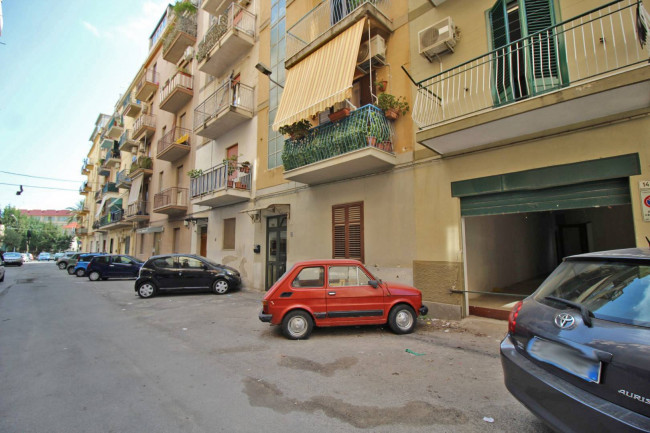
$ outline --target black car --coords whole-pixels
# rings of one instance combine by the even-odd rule
[[[140,297],[145,298],[151,297],[163,290],[194,289],[209,289],[218,294],[224,294],[230,290],[239,288],[241,284],[240,272],[230,267],[216,263],[202,256],[187,254],[155,255],[148,259],[142,267],[138,278],[135,284],[135,290]]]
[[[557,431],[568,432],[650,432],[650,249],[626,249],[568,257],[542,284],[531,296],[515,305],[510,315],[508,333],[501,344],[501,357],[505,383],[509,391],[530,410]]]
[[[85,273],[91,281],[104,280],[111,278],[133,278],[137,277],[142,266],[143,262],[131,256],[116,254],[111,254],[107,255],[99,255],[92,258],[86,268]]]

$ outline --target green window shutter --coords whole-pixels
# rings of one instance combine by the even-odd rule
[[[553,0],[523,0],[524,15],[526,20],[525,32],[528,37],[534,35],[530,41],[531,66],[534,83],[532,83],[535,94],[549,88],[555,88],[558,83],[559,68],[557,55],[558,43],[555,29],[547,30],[555,24],[552,3]]]
[[[493,89],[493,99],[497,105],[502,101],[509,99],[506,93],[510,86],[511,78],[509,72],[509,58],[507,51],[498,49],[509,45],[508,26],[505,0],[498,0],[494,6],[489,12],[489,16],[492,42],[492,49],[496,50],[492,59],[493,65],[493,77],[494,82]]]

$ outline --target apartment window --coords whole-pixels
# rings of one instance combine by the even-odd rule
[[[126,236],[125,238],[125,242],[124,253],[128,255],[130,252],[130,240],[131,240],[130,236]]]
[[[223,231],[223,249],[231,249],[229,250],[235,249],[235,240],[236,218],[231,218],[229,219],[224,219],[223,222],[224,226]]]
[[[341,258],[356,259],[364,262],[364,256],[363,201],[362,202],[337,205],[332,207],[332,214],[333,258],[337,259]]]
[[[180,251],[180,228],[174,228],[173,233],[173,253],[179,253]]]
[[[559,83],[559,73],[567,67],[560,63],[557,50],[559,37],[551,27],[556,24],[553,0],[498,0],[488,14],[492,40],[492,49],[496,51],[493,67],[493,96],[497,105],[525,98],[540,92],[554,89]],[[534,34],[534,38],[521,40]]]
[[[163,189],[163,171],[162,171],[160,172],[159,173],[159,180],[158,184],[159,188],[158,189],[160,193]]]
[[[285,36],[286,30],[286,9],[285,0],[271,0],[271,15],[270,68],[272,72],[272,78],[279,83],[283,85],[285,82],[285,70],[284,66],[286,47],[286,40]],[[277,131],[273,131],[271,126],[274,122],[282,92],[282,88],[270,82],[269,107],[268,146],[268,168],[271,169],[282,165],[282,153],[284,145],[284,137]]]

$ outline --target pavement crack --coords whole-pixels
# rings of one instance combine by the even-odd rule
[[[280,366],[300,370],[315,372],[327,377],[333,376],[336,371],[342,369],[348,369],[358,363],[358,359],[354,357],[344,357],[330,363],[323,364],[304,358],[283,355],[278,364]]]

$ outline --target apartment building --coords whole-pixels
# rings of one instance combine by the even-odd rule
[[[649,245],[650,225],[645,200],[650,172],[648,145],[650,141],[650,71],[648,46],[641,41],[637,18],[648,7],[648,1],[490,0],[431,2],[423,0],[410,3],[410,72],[415,81],[412,115],[417,125],[414,224],[416,228],[414,276],[415,285],[450,315],[478,314],[505,318],[512,303],[531,293],[565,256],[590,251]]]

